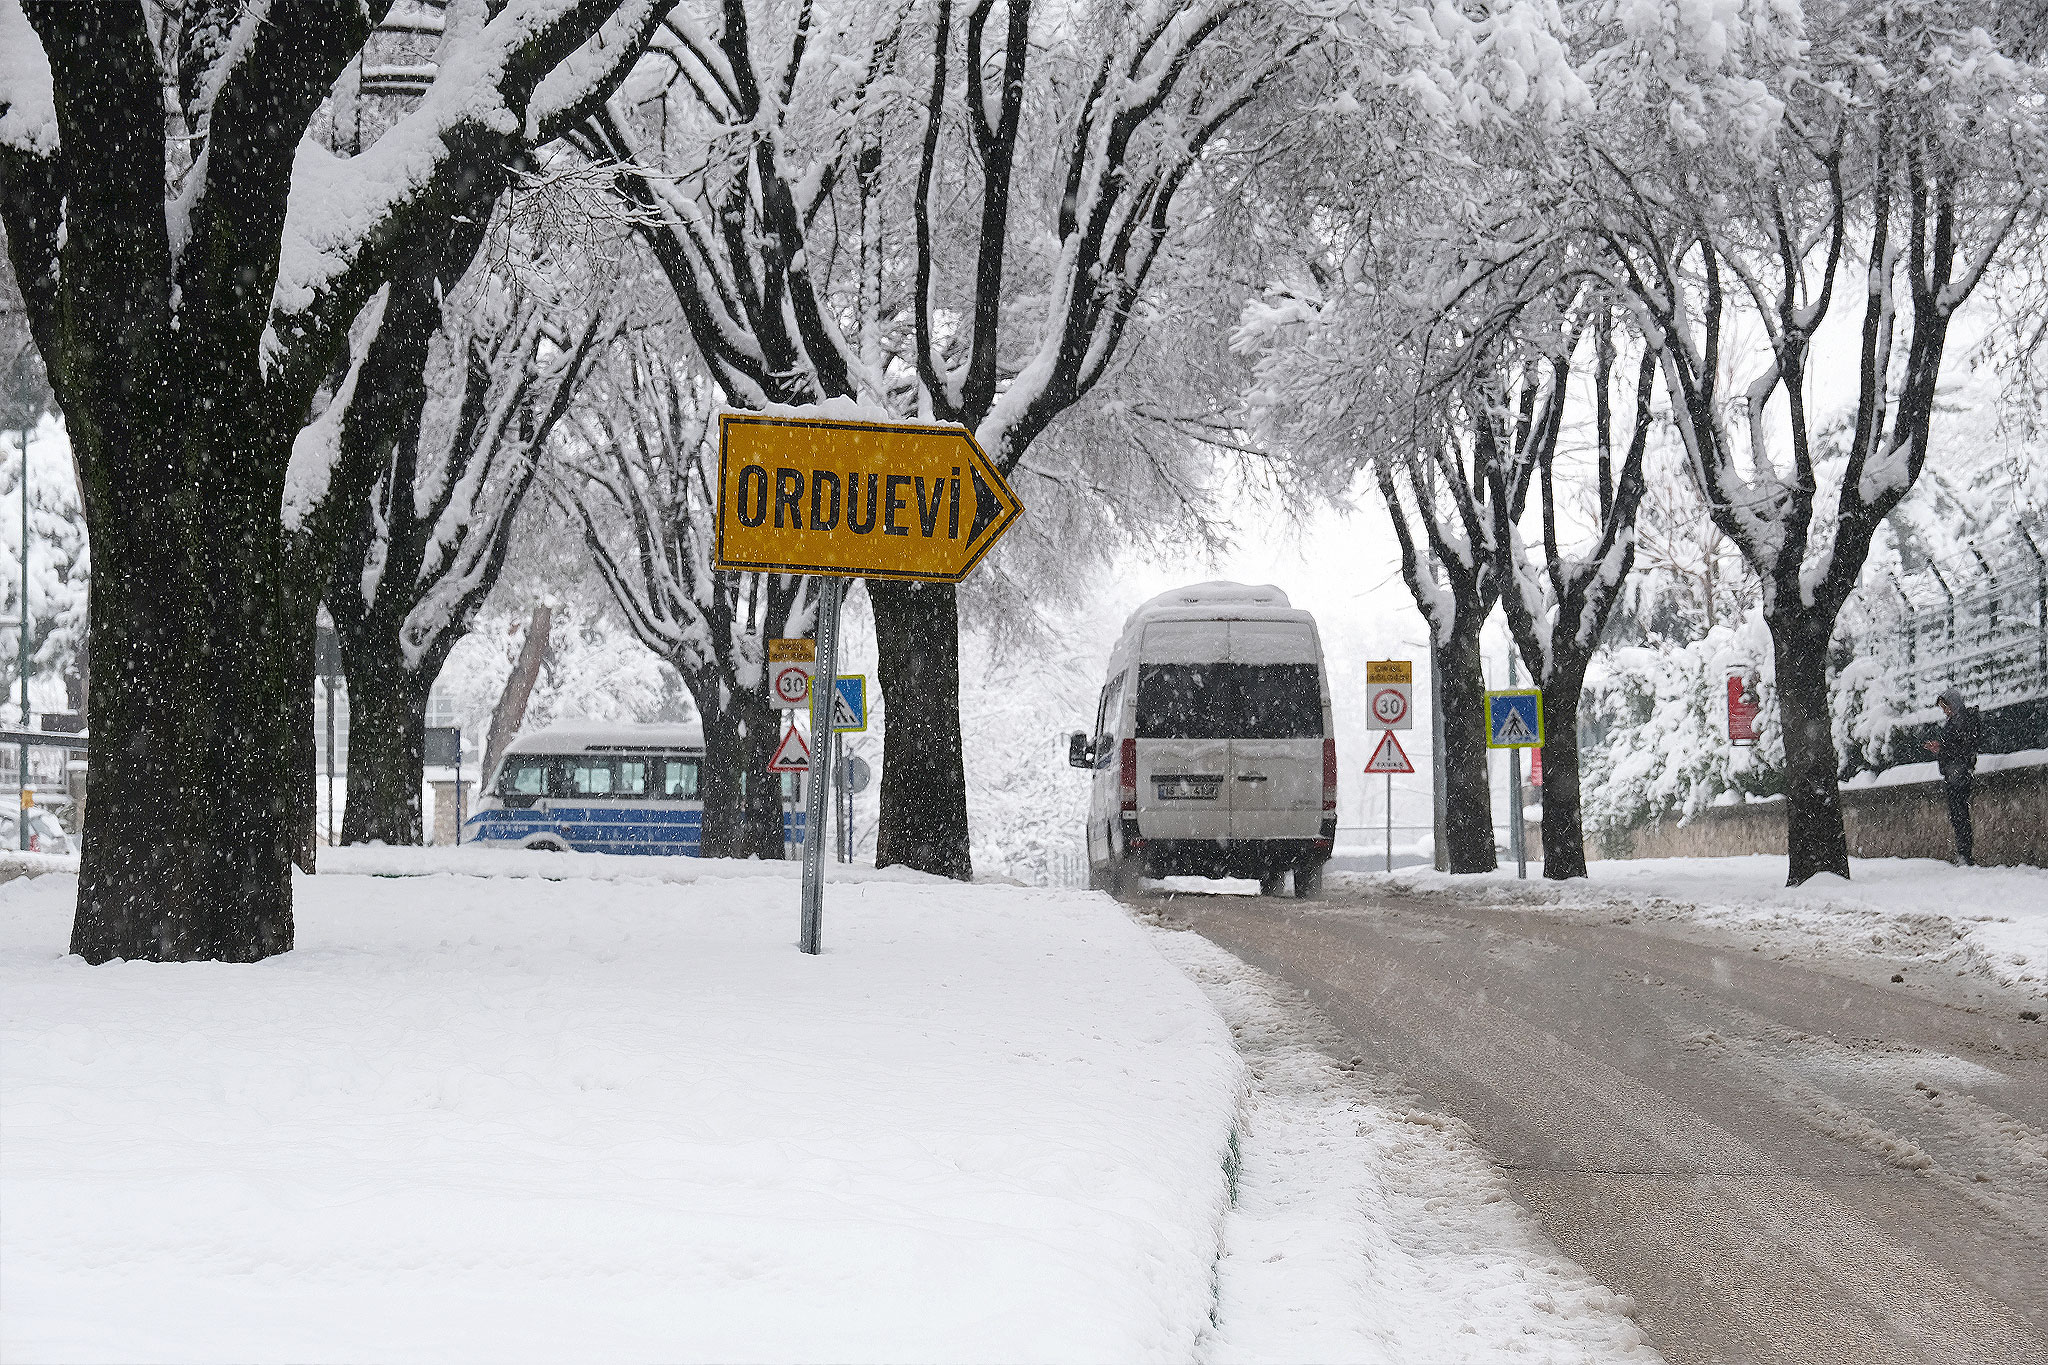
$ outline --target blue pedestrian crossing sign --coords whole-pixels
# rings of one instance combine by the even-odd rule
[[[865,732],[867,728],[866,675],[838,675],[834,681],[834,693],[832,701],[832,730],[836,733]]]
[[[1512,689],[1485,693],[1487,724],[1487,744],[1489,748],[1509,748],[1540,747],[1543,741],[1541,694],[1539,689]]]

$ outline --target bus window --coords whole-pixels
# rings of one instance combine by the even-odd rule
[[[643,798],[648,795],[648,760],[640,758],[620,758],[615,761],[614,780],[614,794],[623,798]]]
[[[802,774],[786,773],[781,774],[781,794],[784,802],[802,803]]]
[[[500,795],[522,795],[541,796],[547,794],[547,778],[552,759],[544,755],[514,755],[505,759],[499,785]]]
[[[658,795],[668,799],[689,800],[699,799],[699,760],[692,758],[679,758],[669,757],[659,760],[661,777]]]
[[[566,766],[567,788],[565,795],[578,796],[608,796],[613,794],[613,760],[607,757],[576,756],[568,760]]]

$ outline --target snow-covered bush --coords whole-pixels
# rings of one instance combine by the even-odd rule
[[[1783,748],[1775,702],[1770,639],[1759,609],[1753,608],[1733,625],[1716,625],[1698,642],[1625,646],[1610,653],[1607,671],[1588,683],[1588,709],[1582,732],[1586,827],[1605,835],[1657,818],[1686,818],[1711,805],[1783,792]],[[1731,667],[1743,667],[1757,678],[1761,704],[1756,745],[1739,749],[1728,742],[1726,725],[1726,678]]]
[[[986,637],[970,636],[963,640],[961,714],[974,865],[977,876],[1002,875],[1034,885],[1074,885],[1085,879],[1083,837],[1089,788],[1089,775],[1066,762],[1067,734],[1092,726],[1100,669],[1094,650],[1079,658],[1069,651],[999,650]]]

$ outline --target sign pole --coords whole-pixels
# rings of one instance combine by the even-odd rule
[[[1519,748],[1511,748],[1509,752],[1511,773],[1511,844],[1516,858],[1518,879],[1526,879],[1526,853],[1523,811],[1522,774]],[[1517,663],[1515,649],[1511,641],[1508,656],[1508,681],[1511,688],[1518,684]]]
[[[1386,777],[1386,812],[1385,816],[1386,826],[1386,873],[1391,874],[1392,844],[1391,772]]]
[[[1435,871],[1449,871],[1447,843],[1447,777],[1444,756],[1446,733],[1442,703],[1440,656],[1435,628],[1432,622],[1430,626],[1431,725],[1432,809],[1432,861]]]
[[[833,704],[836,693],[837,637],[844,580],[836,576],[818,577],[818,614],[817,618],[818,668],[811,691],[811,740],[804,838],[799,948],[803,953],[813,955],[821,953],[822,883],[830,817],[827,799],[832,789]]]

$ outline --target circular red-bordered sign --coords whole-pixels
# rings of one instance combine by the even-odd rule
[[[1400,688],[1386,687],[1375,693],[1371,699],[1370,707],[1373,715],[1381,724],[1391,726],[1402,720],[1408,712],[1408,700]]]
[[[801,702],[807,697],[809,689],[809,676],[804,669],[796,667],[784,667],[776,672],[773,682],[774,693],[782,701],[788,703]]]

